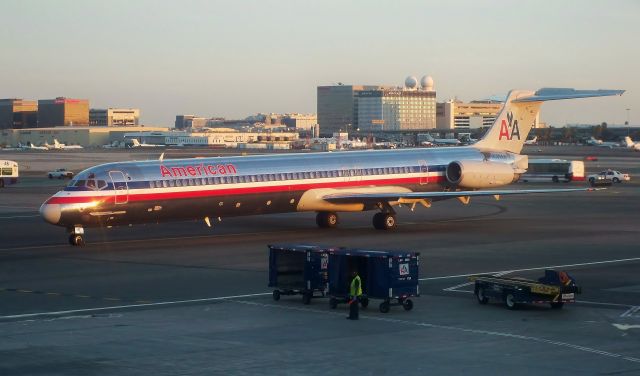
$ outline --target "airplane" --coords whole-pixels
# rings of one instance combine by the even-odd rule
[[[84,149],[82,146],[78,145],[68,145],[60,143],[59,143],[57,139],[54,139],[54,144],[52,145],[47,144],[49,143],[45,143],[45,147],[50,150],[54,149],[55,150],[73,150]]]
[[[43,150],[45,151],[50,149],[45,146],[34,146],[31,142],[27,142],[27,144],[25,145],[20,144],[22,143],[18,143],[18,148],[21,150]]]
[[[114,149],[125,148],[124,143],[122,143],[116,140],[109,144],[102,145],[102,148],[109,149]]]
[[[164,147],[167,145],[153,144],[141,143],[137,140],[139,139],[132,138],[134,139],[131,139],[132,143],[130,147],[133,148],[149,148]]]
[[[117,162],[98,165],[82,171],[63,189],[45,201],[38,211],[46,222],[67,228],[70,245],[84,246],[84,229],[193,219],[202,219],[210,227],[212,218],[220,220],[225,217],[292,212],[316,212],[316,224],[322,228],[334,228],[339,222],[338,212],[375,211],[373,227],[380,230],[393,230],[396,226],[396,207],[405,205],[412,210],[418,205],[428,208],[435,202],[454,198],[467,205],[472,197],[491,196],[497,199],[504,195],[591,191],[599,188],[533,189],[517,190],[501,188],[515,182],[528,167],[528,156],[519,154],[543,102],[552,100],[621,95],[625,90],[584,90],[543,88],[537,91],[511,90],[496,121],[478,142],[470,146],[354,151],[329,153],[285,154],[206,158]]]
[[[620,146],[619,145],[619,144],[615,142],[604,142],[603,140],[599,139],[595,139],[594,137],[590,137],[590,139],[586,141],[587,146],[588,145],[602,147],[611,148]]]
[[[432,134],[425,134],[426,142],[428,142],[432,145],[439,146],[451,146],[460,145],[461,141],[457,139],[445,139],[439,138],[437,139],[430,135]]]
[[[625,145],[626,147],[631,149],[635,151],[640,151],[640,143],[638,142],[633,142],[631,138],[632,137],[626,136],[624,139]]]
[[[537,142],[537,137],[536,135],[533,139],[527,140],[523,143],[526,145],[535,145]]]

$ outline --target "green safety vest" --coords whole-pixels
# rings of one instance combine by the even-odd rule
[[[359,276],[355,276],[351,282],[350,289],[350,295],[353,296],[361,296],[362,294],[361,280]]]

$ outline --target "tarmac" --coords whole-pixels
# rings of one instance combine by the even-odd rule
[[[605,191],[504,197],[472,199],[466,207],[456,200],[436,202],[431,209],[399,210],[397,231],[383,232],[372,229],[370,212],[342,214],[339,229],[317,229],[313,212],[224,219],[209,229],[202,220],[108,229],[88,229],[85,248],[69,247],[64,229],[46,224],[36,212],[40,204],[66,182],[46,179],[38,161],[18,185],[0,190],[0,375],[231,375],[456,374],[460,375],[529,374],[631,375],[640,374],[640,153],[624,150],[575,147],[529,147],[530,154],[543,157],[581,158],[596,154],[600,160],[586,163],[588,174],[610,167],[631,174],[633,181],[614,185]],[[421,252],[420,295],[410,312],[394,306],[388,314],[379,313],[375,300],[356,322],[345,320],[348,308],[329,309],[328,299],[315,299],[305,306],[298,295],[273,301],[268,284],[268,243],[304,243],[379,249],[401,249]],[[543,275],[545,267],[567,270],[583,288],[577,302],[558,310],[531,305],[510,312],[500,302],[478,305],[467,275],[492,272],[533,278]],[[517,183],[512,188],[580,186],[584,183]],[[83,163],[101,163],[104,153],[92,160],[91,152],[81,152]],[[44,153],[15,152],[16,158],[40,159]],[[113,150],[114,159],[128,157]]]

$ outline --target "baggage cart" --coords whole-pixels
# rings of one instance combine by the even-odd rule
[[[273,287],[273,299],[277,301],[283,295],[302,295],[303,304],[309,304],[314,297],[324,297],[327,289],[328,278],[327,274],[328,252],[321,247],[310,245],[269,245],[269,287]]]
[[[367,307],[370,299],[382,299],[378,309],[384,313],[389,312],[391,306],[401,306],[407,311],[413,309],[413,302],[410,298],[419,296],[419,253],[402,251],[383,251],[340,248],[332,248],[327,250],[329,254],[329,284],[330,306],[333,310],[339,304],[349,302],[349,291],[352,271],[356,270],[361,278],[363,294],[359,301],[363,308]]]
[[[581,293],[581,288],[577,286],[574,279],[567,273],[563,271],[545,270],[545,276],[536,280],[514,277],[495,276],[486,274],[470,276],[469,280],[475,283],[474,292],[477,301],[481,304],[487,304],[490,299],[495,299],[503,302],[507,308],[512,310],[523,304],[549,304],[554,309],[561,309],[565,303],[575,302],[576,294]]]

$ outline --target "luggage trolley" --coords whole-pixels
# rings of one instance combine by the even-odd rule
[[[514,310],[521,304],[550,304],[551,308],[561,309],[565,303],[575,302],[576,294],[581,294],[581,288],[567,272],[547,269],[543,277],[534,280],[516,277],[495,276],[486,274],[474,275],[467,278],[474,283],[474,291],[477,301],[481,304],[486,304],[492,299],[503,302],[508,309]]]
[[[329,254],[329,284],[330,306],[333,310],[339,304],[348,302],[351,277],[351,272],[356,269],[362,281],[363,295],[359,301],[363,309],[367,307],[370,299],[382,299],[378,309],[383,313],[389,312],[391,306],[401,306],[408,311],[413,308],[413,302],[410,298],[419,296],[419,253],[399,251],[384,251],[338,248],[331,248],[327,250]]]
[[[269,245],[269,287],[273,287],[273,299],[278,301],[282,295],[302,295],[303,304],[310,304],[312,297],[324,297],[327,289],[328,279],[327,274],[328,252],[319,246],[309,245]]]

